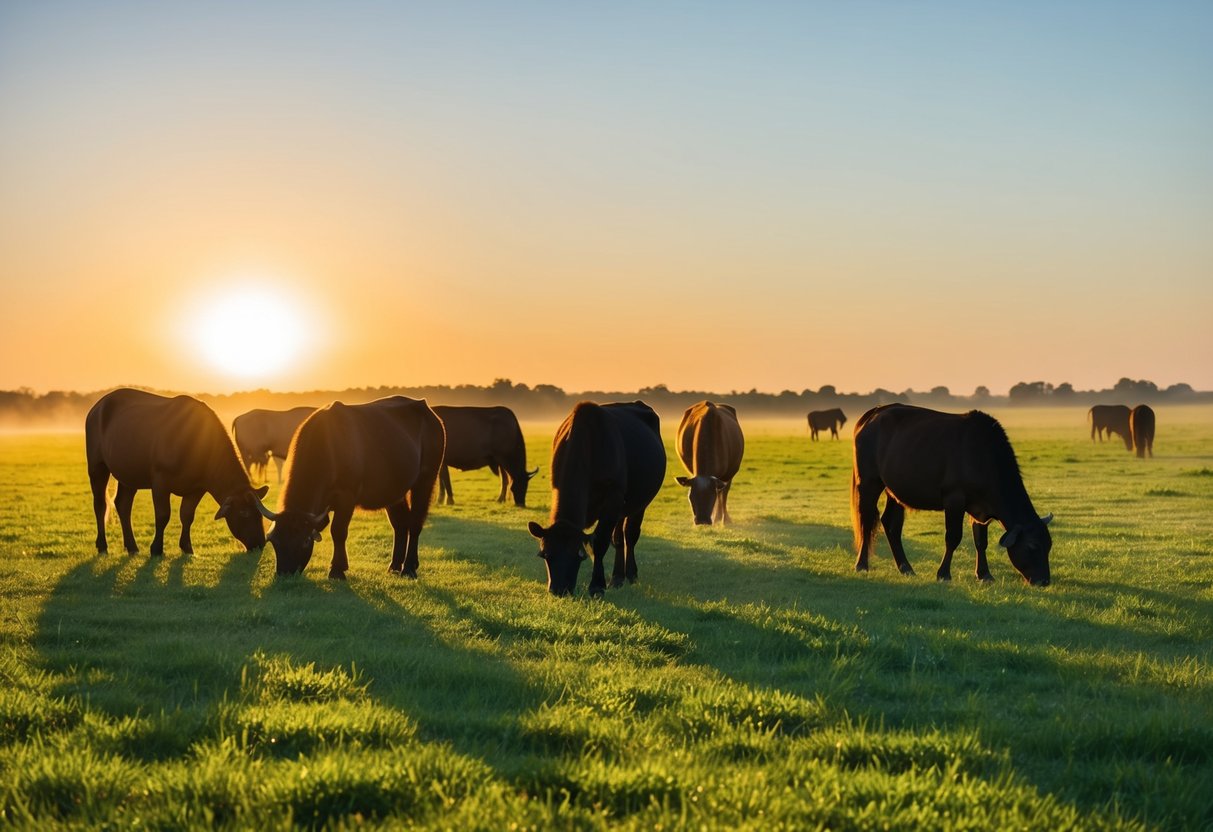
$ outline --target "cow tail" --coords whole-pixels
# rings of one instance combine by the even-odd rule
[[[862,551],[865,545],[870,543],[875,533],[879,516],[874,501],[870,507],[864,507],[861,498],[858,471],[853,467],[851,482],[851,514],[855,549],[857,553]]]

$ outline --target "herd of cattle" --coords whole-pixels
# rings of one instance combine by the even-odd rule
[[[136,491],[151,489],[155,528],[150,554],[162,556],[172,494],[181,496],[181,551],[192,554],[190,530],[201,496],[210,493],[234,537],[250,551],[272,543],[279,576],[304,571],[325,528],[330,528],[334,548],[328,577],[342,579],[349,567],[345,543],[354,509],[385,510],[395,533],[389,570],[415,579],[418,567],[418,543],[437,485],[440,499],[453,504],[449,467],[465,470],[487,467],[501,478],[500,503],[509,491],[516,505],[525,507],[528,483],[539,469],[527,470],[525,442],[517,419],[509,408],[437,406],[399,396],[353,406],[335,402],[323,408],[302,407],[287,411],[253,410],[234,419],[232,436],[209,406],[189,396],[166,397],[134,389],[118,389],[102,397],[85,417],[86,455],[97,528],[96,548],[106,554],[107,487],[111,476],[118,482],[114,501],[127,553],[138,553],[130,518]],[[962,539],[964,516],[971,517],[979,580],[991,580],[986,557],[988,523],[996,520],[1006,529],[1000,540],[1016,570],[1033,586],[1049,584],[1050,516],[1039,517],[1026,492],[1010,442],[998,421],[983,413],[947,414],[902,403],[869,409],[855,425],[851,501],[858,571],[866,571],[879,518],[900,572],[913,574],[900,539],[906,508],[944,512],[946,549],[936,577],[948,581],[952,555]],[[666,480],[666,458],[658,416],[645,402],[577,404],[555,433],[551,459],[552,501],[548,525],[527,524],[547,568],[549,592],[571,595],[583,560],[592,559],[591,596],[605,591],[604,556],[614,546],[613,587],[637,580],[636,547],[646,510]],[[687,491],[695,524],[729,523],[728,494],[744,454],[744,437],[734,407],[705,400],[685,410],[674,446],[689,475],[675,478]],[[1098,406],[1090,410],[1092,436],[1116,433],[1141,456],[1152,451],[1154,413],[1145,407]],[[283,461],[288,461],[277,512],[263,505],[268,486],[254,487],[249,474],[264,476],[273,459],[281,482]],[[828,428],[834,438],[847,417],[836,408],[807,415],[812,438]],[[878,515],[878,500],[887,493],[884,511]]]

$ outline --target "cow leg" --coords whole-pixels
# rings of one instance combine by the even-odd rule
[[[973,541],[976,552],[976,576],[979,581],[988,582],[993,581],[988,565],[986,553],[988,544],[988,525],[974,521],[972,525],[972,533]]]
[[[945,552],[937,572],[937,580],[944,581],[950,581],[952,576],[950,570],[953,554],[963,538],[963,522],[965,514],[963,506],[950,505],[946,504],[944,513],[945,517]]]
[[[615,550],[614,568],[611,581],[608,585],[612,588],[617,588],[623,586],[626,572],[626,549],[624,537],[624,528],[625,520],[621,519],[616,525],[612,532],[612,544]]]
[[[601,597],[604,593],[606,586],[604,567],[603,563],[606,553],[612,542],[612,538],[617,526],[617,521],[600,516],[594,532],[591,546],[592,556],[592,567],[591,578],[588,590],[591,597]]]
[[[279,485],[282,483],[282,474],[284,462],[285,460],[273,454],[273,460],[276,466],[277,472],[277,481]]]
[[[443,463],[439,471],[439,489],[438,504],[454,504],[449,471],[449,467]]]
[[[124,549],[129,554],[137,554],[139,550],[133,530],[132,519],[133,502],[137,489],[118,482],[114,503],[119,519],[123,537]]]
[[[419,566],[419,538],[427,518],[434,487],[438,478],[437,472],[423,470],[407,497],[408,506],[407,521],[408,537],[401,574],[407,577],[416,579]]]
[[[875,480],[863,480],[856,484],[854,473],[852,485],[858,551],[855,571],[867,571],[869,567],[869,556],[873,546],[875,531],[879,517],[877,505],[880,496],[884,489],[883,481]]]
[[[184,495],[181,502],[179,513],[182,528],[179,541],[181,551],[187,555],[193,555],[193,550],[191,536],[191,527],[195,517],[196,509],[205,491],[194,494]]]
[[[723,487],[717,494],[716,509],[714,516],[714,522],[726,525],[732,524],[732,520],[727,509],[727,501],[729,492],[731,488],[731,481],[725,483]]]
[[[905,509],[895,500],[890,495],[886,501],[885,509],[880,518],[895,561],[901,573],[908,576],[915,575],[914,571],[907,558],[902,544],[901,535],[904,523]]]
[[[503,503],[506,501],[507,493],[510,482],[509,476],[505,467],[506,466],[500,466],[500,472],[501,486],[499,495],[497,499],[497,503]]]
[[[97,526],[96,547],[99,554],[107,554],[108,546],[105,531],[105,519],[108,506],[106,494],[110,475],[108,470],[102,463],[89,467],[89,476],[93,499],[93,507]]]
[[[351,520],[354,512],[354,506],[341,504],[333,508],[330,532],[333,543],[333,553],[330,565],[329,579],[343,580],[349,567],[346,544]]]
[[[170,493],[165,487],[153,485],[152,490],[152,496],[155,528],[153,540],[149,548],[149,554],[153,556],[163,556],[164,552],[163,541],[165,531],[171,516]]]
[[[625,563],[625,574],[629,583],[635,583],[638,578],[638,573],[635,549],[640,536],[645,510],[641,509],[640,511],[626,518],[624,527]]]
[[[389,571],[398,574],[403,574],[405,569],[410,541],[410,526],[409,519],[410,513],[407,501],[387,507],[387,513],[394,530],[394,537],[391,561]],[[411,577],[416,577],[415,568]]]

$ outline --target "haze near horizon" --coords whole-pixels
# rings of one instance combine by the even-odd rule
[[[1213,98],[1213,5],[1196,2],[990,6],[967,3],[617,5],[220,2],[190,7],[129,2],[0,5],[0,283],[5,297],[0,388],[95,390],[124,383],[187,391],[339,389],[379,385],[486,384],[498,377],[574,390],[645,388],[725,390],[949,388],[958,395],[1040,379],[1084,389],[1109,387],[1121,376],[1213,390]]]

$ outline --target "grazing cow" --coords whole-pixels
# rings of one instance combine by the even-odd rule
[[[332,517],[333,556],[328,577],[343,580],[348,567],[346,544],[349,526],[355,508],[385,509],[395,532],[390,571],[415,579],[418,566],[418,543],[442,460],[445,443],[442,422],[424,401],[395,396],[355,406],[336,402],[316,411],[299,426],[292,444],[278,513],[262,508],[263,514],[273,522],[267,538],[275,549],[277,573],[281,576],[304,571],[312,555],[313,545]]]
[[[945,552],[936,578],[949,581],[952,554],[962,540],[964,514],[971,515],[977,558],[976,573],[979,580],[991,580],[985,553],[987,534],[986,524],[995,519],[1007,529],[998,544],[1006,548],[1013,566],[1033,585],[1046,586],[1050,581],[1049,559],[1052,540],[1047,527],[1053,516],[1038,517],[1024,486],[1012,447],[1000,423],[985,413],[948,414],[904,404],[891,404],[871,409],[859,419],[854,432],[854,456],[851,502],[857,552],[856,571],[866,571],[878,519],[877,502],[882,492],[888,492],[884,514],[879,517],[901,573],[914,574],[902,548],[901,533],[906,508],[941,511],[945,514]]]
[[[300,423],[315,411],[314,407],[302,406],[285,411],[254,409],[238,416],[233,420],[232,430],[242,461],[251,474],[265,480],[269,460],[273,460],[276,465],[279,484],[282,480],[282,466],[288,454],[291,440]]]
[[[744,450],[744,439],[733,406],[704,401],[687,408],[678,429],[676,445],[679,458],[692,476],[677,476],[677,484],[689,488],[689,498],[695,525],[710,525],[715,520],[724,523],[732,522],[727,510],[727,500],[732,480],[739,469]]]
[[[661,488],[667,462],[657,414],[645,402],[601,404],[584,401],[575,406],[554,437],[551,469],[553,496],[549,527],[545,528],[533,521],[528,524],[529,532],[542,543],[539,554],[546,562],[549,592],[559,596],[573,593],[582,561],[587,557],[583,547],[592,542],[593,569],[589,587],[590,596],[601,596],[606,586],[602,559],[612,542],[616,549],[612,588],[637,579],[635,550],[646,508]],[[583,532],[596,523],[592,536]]]
[[[811,434],[811,440],[816,441],[819,437],[819,431],[828,429],[833,439],[838,439],[838,429],[845,424],[847,420],[845,415],[841,409],[835,408],[827,410],[808,412],[807,419]]]
[[[508,486],[517,507],[525,507],[529,481],[539,470],[527,471],[525,442],[516,416],[509,408],[502,406],[485,407],[436,405],[432,408],[443,422],[446,433],[446,450],[439,480],[439,504],[454,504],[449,471],[450,467],[465,471],[488,467],[494,475],[500,475],[501,487],[497,502],[505,502]]]
[[[1155,432],[1155,413],[1149,406],[1142,404],[1132,409],[1130,416],[1130,430],[1132,441],[1137,457],[1143,458],[1148,454],[1152,459],[1153,455],[1152,449]]]
[[[1130,409],[1124,405],[1095,405],[1089,409],[1088,418],[1091,425],[1091,440],[1095,440],[1097,433],[1100,441],[1104,441],[1105,430],[1109,440],[1114,433],[1120,436],[1124,442],[1127,450],[1133,450],[1132,437],[1130,425]]]
[[[163,556],[163,537],[171,514],[170,495],[180,495],[181,551],[192,555],[191,527],[201,496],[209,492],[220,506],[214,519],[225,519],[233,536],[249,550],[263,548],[266,538],[258,508],[269,487],[253,488],[227,432],[217,415],[205,403],[188,396],[166,397],[126,387],[106,394],[88,412],[85,422],[86,457],[97,527],[96,547],[101,555],[109,551],[105,533],[106,492],[111,474],[118,483],[114,502],[122,529],[124,548],[130,555],[139,552],[131,524],[132,503],[138,489],[152,490],[155,530],[149,554]]]

